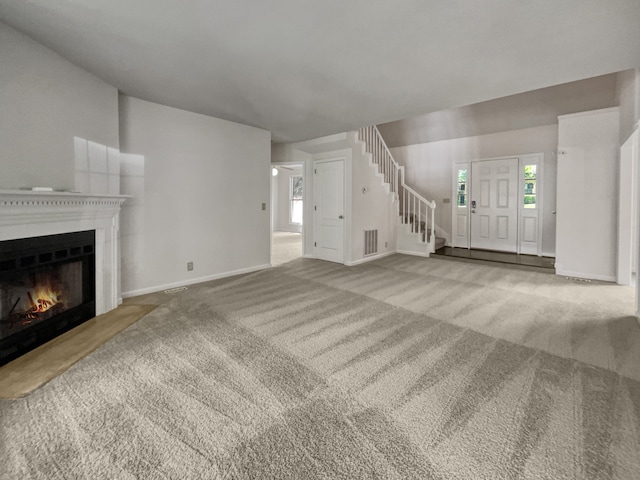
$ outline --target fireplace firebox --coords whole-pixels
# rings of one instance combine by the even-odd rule
[[[0,365],[5,364],[44,343],[95,316],[95,230],[4,241],[0,242]]]

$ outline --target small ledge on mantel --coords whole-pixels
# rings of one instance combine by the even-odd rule
[[[24,189],[13,190],[11,189],[0,189],[0,196],[9,196],[13,195],[26,196],[33,196],[44,197],[48,196],[63,197],[72,197],[76,198],[80,197],[89,198],[103,198],[124,199],[133,198],[133,195],[126,195],[94,194],[71,191],[40,191]]]
[[[0,189],[0,206],[15,206],[29,204],[68,205],[71,204],[107,204],[120,205],[134,196],[128,195],[94,194],[65,191],[43,191],[21,190],[10,190]]]

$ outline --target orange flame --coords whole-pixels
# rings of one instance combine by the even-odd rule
[[[63,303],[61,296],[61,292],[52,290],[54,289],[49,285],[41,285],[35,288],[33,293],[29,292],[28,295],[32,305],[32,312],[37,313],[45,312],[56,305]]]

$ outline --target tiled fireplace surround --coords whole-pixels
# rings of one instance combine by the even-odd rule
[[[96,316],[105,313],[115,308],[121,303],[120,282],[119,220],[121,204],[126,200],[126,196],[56,192],[43,192],[0,190],[0,241],[88,230],[95,230]]]

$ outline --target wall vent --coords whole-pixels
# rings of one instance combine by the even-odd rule
[[[364,256],[372,255],[378,253],[378,230],[377,229],[373,230],[364,230]]]
[[[164,293],[167,294],[173,294],[181,292],[187,290],[188,287],[184,286],[180,287],[178,287],[170,289],[164,290]]]

